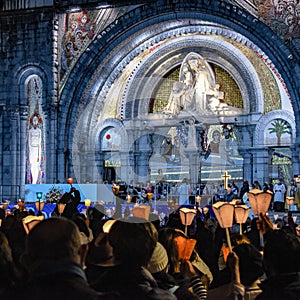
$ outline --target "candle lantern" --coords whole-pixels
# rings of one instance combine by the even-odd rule
[[[286,198],[286,202],[288,206],[288,210],[292,210],[292,206],[294,201],[294,197],[291,197],[287,196]]]
[[[187,226],[191,225],[196,214],[196,210],[195,209],[185,208],[180,208],[179,212],[181,221],[182,223],[185,227],[185,233],[187,236]]]
[[[240,234],[242,234],[242,224],[244,224],[247,220],[250,210],[250,208],[246,205],[235,205],[234,212],[236,222],[240,225]]]
[[[91,199],[86,198],[84,201],[86,208],[90,207],[91,203]]]
[[[253,189],[247,193],[250,204],[254,214],[258,216],[261,214],[265,214],[268,212],[272,197],[273,193],[268,191],[266,192],[263,191],[258,189]],[[260,246],[262,247],[264,246],[263,235],[260,229]]]
[[[265,214],[268,212],[272,197],[272,194],[274,193],[269,192],[265,192],[261,190],[257,189],[253,189],[247,193],[250,204],[254,214],[259,216],[260,213]]]
[[[148,221],[149,220],[150,210],[150,206],[140,205],[142,206],[135,206],[132,210],[132,212],[133,216],[144,219]]]
[[[214,204],[213,204],[212,208],[218,221],[219,225],[223,228],[225,228],[226,232],[227,241],[230,252],[232,252],[231,242],[229,232],[229,228],[232,227],[234,214],[234,205],[230,203],[220,201]]]

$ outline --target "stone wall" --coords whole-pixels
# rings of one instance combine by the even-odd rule
[[[26,96],[27,92],[25,88],[26,83],[31,75],[37,74],[42,78],[44,87],[43,94],[43,108],[51,110],[51,106],[57,101],[56,89],[57,75],[55,61],[56,48],[55,37],[55,20],[56,16],[52,10],[44,8],[32,11],[16,11],[6,12],[0,19],[0,55],[2,63],[0,66],[0,105],[3,109],[0,121],[1,130],[0,135],[2,147],[0,154],[0,182],[5,186],[13,186],[13,190],[18,190],[21,181],[23,183],[21,172],[24,161],[24,155],[26,139],[24,135],[26,123],[28,119],[28,105]]]

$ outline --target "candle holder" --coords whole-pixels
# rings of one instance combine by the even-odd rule
[[[267,191],[265,192],[261,190],[257,189],[253,189],[247,193],[250,204],[254,214],[258,216],[260,219],[260,214],[265,214],[268,212],[272,197],[273,193]],[[264,246],[263,235],[260,229],[260,246],[262,247]]]
[[[185,208],[181,208],[179,211],[180,217],[182,223],[185,227],[185,233],[187,236],[187,226],[191,225],[196,214],[196,209]]]
[[[236,223],[238,223],[240,227],[240,234],[242,234],[242,224],[244,224],[246,222],[249,215],[250,209],[247,205],[235,205],[234,210],[234,212]]]
[[[230,203],[220,201],[214,204],[213,204],[212,208],[214,212],[220,226],[220,227],[225,228],[226,232],[227,243],[229,248],[230,252],[232,252],[231,240],[230,239],[229,228],[232,227],[234,214],[234,205]]]

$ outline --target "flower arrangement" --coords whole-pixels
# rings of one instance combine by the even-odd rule
[[[53,185],[46,194],[45,197],[46,202],[49,203],[57,203],[60,199],[62,197],[63,193],[62,189]]]

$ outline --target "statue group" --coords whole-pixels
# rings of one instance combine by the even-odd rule
[[[241,110],[237,108],[229,106],[224,102],[224,92],[220,91],[220,85],[216,83],[214,73],[211,67],[205,59],[198,54],[193,52],[186,56],[181,65],[179,75],[179,81],[175,82],[168,100],[168,105],[164,108],[163,113],[170,116],[176,116],[182,111],[194,111],[200,114],[220,113],[227,114],[232,114],[241,113]]]

